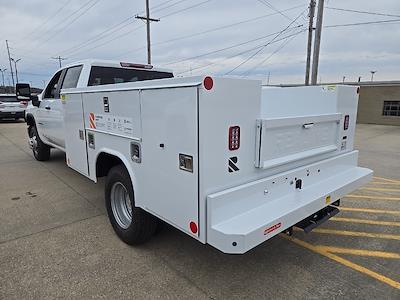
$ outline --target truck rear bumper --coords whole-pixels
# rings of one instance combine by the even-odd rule
[[[286,172],[212,194],[207,197],[207,243],[226,253],[238,254],[244,253],[339,199],[370,181],[373,173],[371,170],[357,166],[358,152],[354,151]]]

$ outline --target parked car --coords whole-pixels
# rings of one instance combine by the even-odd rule
[[[25,118],[25,111],[29,102],[26,100],[21,100],[14,94],[0,94],[0,119],[13,119],[17,120],[21,118]]]

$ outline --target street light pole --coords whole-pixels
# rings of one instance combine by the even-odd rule
[[[11,58],[11,59],[14,63],[15,68],[16,82],[16,83],[20,82],[18,80],[18,78],[17,63],[22,59],[15,59]]]
[[[370,71],[371,75],[371,82],[373,82],[374,76],[374,74],[378,71],[375,70],[376,71],[371,70],[373,71]]]
[[[8,69],[1,69],[0,67],[0,71],[2,74],[2,79],[3,87],[5,87],[4,74],[4,72]]]

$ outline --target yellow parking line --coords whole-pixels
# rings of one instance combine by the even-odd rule
[[[383,239],[400,240],[400,235],[389,234],[381,233],[374,233],[364,232],[352,231],[340,230],[326,229],[320,228],[316,228],[311,231],[315,233],[328,234],[339,235],[348,236],[363,237],[374,238]],[[294,227],[295,230],[300,231],[301,229]]]
[[[280,235],[283,237],[297,244],[314,252],[329,258],[341,264],[359,272],[369,276],[397,289],[400,289],[400,283],[392,279],[363,267],[348,260],[340,257],[336,255],[323,250],[313,245],[293,237],[289,237],[285,235]]]
[[[388,182],[397,183],[395,184],[400,184],[400,181],[398,180],[391,179],[380,177],[374,176],[373,179],[376,179]]]
[[[375,191],[390,192],[400,192],[400,189],[383,188],[366,187],[364,187],[359,189],[362,190]]]
[[[400,253],[387,252],[383,251],[373,251],[360,249],[344,248],[339,247],[327,246],[317,245],[319,246],[314,246],[317,248],[324,251],[332,253],[348,254],[360,256],[377,257],[381,258],[400,259]]]
[[[399,182],[399,184],[397,183],[387,182],[383,182],[371,181],[373,182],[369,182],[368,185],[384,185],[399,186],[400,184]]]
[[[375,196],[371,196],[359,195],[349,194],[351,195],[346,195],[345,198],[356,198],[361,199],[378,200],[396,201],[400,201],[400,197],[393,197]]]
[[[345,211],[363,212],[368,213],[385,214],[400,215],[400,211],[392,211],[376,209],[364,208],[345,207],[339,207],[340,210]]]
[[[389,226],[400,226],[400,222],[385,221],[381,221],[364,219],[349,218],[341,217],[333,217],[329,220],[341,222],[346,222],[364,224],[376,225]]]

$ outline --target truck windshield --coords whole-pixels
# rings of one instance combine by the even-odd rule
[[[19,101],[16,96],[0,96],[0,102],[19,102]]]
[[[112,84],[140,81],[149,80],[168,78],[172,78],[174,74],[166,72],[153,71],[133,69],[122,68],[106,67],[95,67],[97,66],[91,68],[91,71],[89,79],[88,86]]]

